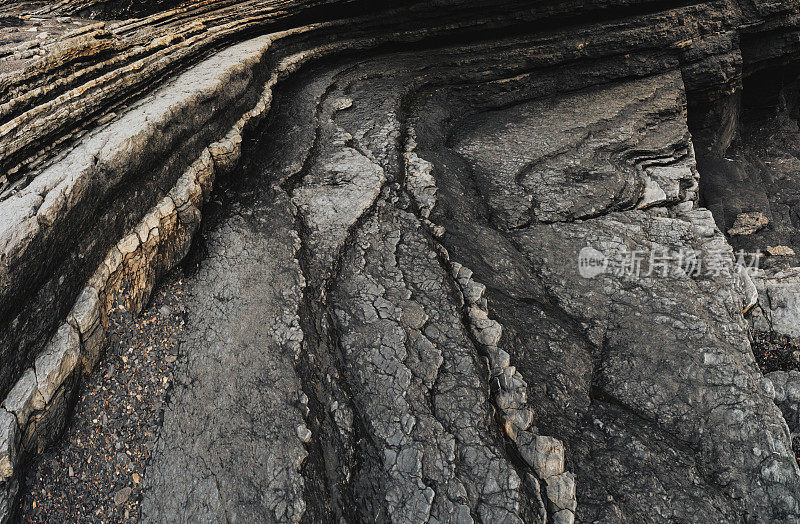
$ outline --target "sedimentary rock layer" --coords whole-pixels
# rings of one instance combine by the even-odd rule
[[[716,194],[700,195],[706,165],[716,166],[736,137],[742,88],[765,68],[785,67],[797,54],[798,7],[760,2],[687,2],[667,8],[661,2],[524,3],[412,2],[381,6],[357,2],[206,1],[162,9],[162,3],[68,2],[16,8],[22,17],[149,15],[144,18],[80,26],[71,36],[24,42],[0,57],[14,62],[0,84],[0,394],[0,514],[6,519],[26,456],[42,449],[63,425],[76,382],[102,356],[108,309],[119,304],[138,312],[161,276],[185,256],[215,186],[228,187],[221,219],[207,226],[205,259],[190,284],[187,332],[159,439],[146,473],[142,520],[555,522],[790,521],[800,518],[800,477],[785,416],[793,409],[755,365],[743,312],[753,308],[755,286],[746,273],[726,270],[734,252],[707,209]],[[648,261],[649,272],[619,270],[582,275],[577,262],[585,247],[615,263],[633,253],[694,254],[703,267],[723,263],[717,272],[694,273]]]

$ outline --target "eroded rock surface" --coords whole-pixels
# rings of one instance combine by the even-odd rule
[[[298,377],[293,371],[302,338],[297,311],[304,283],[294,256],[299,242],[294,232],[287,200],[258,195],[247,209],[232,209],[208,240],[208,255],[192,283],[187,308],[190,312],[185,339],[180,342],[181,363],[175,370],[175,384],[164,414],[164,425],[147,470],[142,518],[149,521],[299,521],[304,512],[303,481],[299,468],[307,453],[302,442],[307,439],[303,416],[303,395]]]
[[[109,295],[130,288],[130,310],[140,311],[160,275],[183,258],[194,234],[203,257],[188,284],[187,321],[157,443],[143,476],[141,521],[318,522],[794,522],[800,520],[800,472],[792,445],[797,415],[794,374],[763,376],[752,353],[749,329],[792,331],[794,257],[794,152],[780,150],[797,132],[794,83],[777,89],[779,133],[758,157],[744,139],[767,131],[739,119],[743,93],[764,67],[785,67],[797,51],[798,6],[758,2],[696,2],[671,7],[649,2],[538,3],[445,1],[373,6],[360,2],[206,2],[176,6],[71,0],[37,7],[39,15],[148,17],[79,29],[68,38],[14,48],[15,70],[3,78],[0,213],[11,219],[0,227],[3,345],[0,391],[7,393],[0,416],[0,503],[9,508],[25,458],[57,435],[77,379],[101,358]],[[774,248],[765,274],[736,268],[736,250],[767,242]],[[782,160],[781,177],[762,191],[752,188],[764,165]],[[77,112],[44,115],[75,102]],[[749,187],[747,197],[732,198],[733,187]],[[59,250],[46,264],[36,257]],[[210,221],[207,207],[222,206]]]

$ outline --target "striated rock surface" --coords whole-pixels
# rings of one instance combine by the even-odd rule
[[[78,381],[103,358],[111,308],[141,312],[161,277],[191,253],[200,265],[187,284],[186,325],[161,426],[144,475],[139,520],[147,522],[794,522],[800,520],[800,471],[792,444],[797,428],[796,372],[762,375],[749,342],[752,330],[797,337],[797,180],[799,4],[737,0],[668,4],[648,1],[537,2],[445,0],[438,2],[207,0],[201,2],[67,0],[9,3],[0,41],[0,430],[0,522],[11,521],[26,461],[56,439],[67,421]],[[746,251],[766,250],[762,271],[736,266]]]

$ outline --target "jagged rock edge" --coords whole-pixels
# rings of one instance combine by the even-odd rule
[[[201,208],[209,200],[216,177],[228,175],[240,166],[243,137],[249,130],[257,128],[269,111],[273,89],[279,81],[295,72],[307,62],[341,46],[331,44],[300,52],[283,59],[268,80],[256,105],[242,116],[221,139],[208,145],[178,179],[170,191],[112,248],[79,294],[73,307],[33,366],[25,370],[13,386],[0,407],[0,524],[8,522],[22,473],[19,468],[35,454],[39,454],[58,435],[40,431],[36,421],[48,416],[61,418],[52,421],[60,430],[66,422],[66,412],[52,409],[57,390],[74,390],[81,375],[91,373],[107,344],[108,315],[119,299],[124,300],[126,309],[135,315],[140,313],[150,297],[159,278],[178,265],[187,254],[202,217]],[[283,36],[309,29],[305,27],[270,35],[261,53],[268,52],[273,42]],[[44,374],[38,369],[47,364],[56,371]],[[31,372],[36,379],[35,388],[31,390],[28,383]],[[36,450],[27,448],[25,442],[38,443]],[[69,345],[64,342],[64,332],[69,333]],[[159,254],[166,251],[167,259],[159,258]],[[345,46],[363,40],[345,42]],[[62,391],[70,396],[75,391]]]
[[[467,267],[451,259],[445,247],[437,241],[435,245],[462,295],[465,320],[475,343],[487,363],[490,383],[490,400],[503,422],[501,429],[535,476],[528,473],[528,479],[537,489],[540,511],[547,511],[541,516],[544,523],[551,519],[559,523],[572,523],[577,505],[575,475],[564,468],[565,452],[564,444],[556,438],[537,435],[534,431],[534,413],[527,405],[527,384],[523,376],[511,363],[511,356],[498,346],[502,333],[502,325],[489,317],[488,301],[484,295],[486,286],[472,278],[473,272]],[[414,200],[422,222],[436,239],[441,238],[447,232],[444,227],[429,220],[430,213],[436,204],[436,189],[435,180],[431,175],[432,164],[417,155],[414,128],[409,127],[403,155],[405,176],[404,184]],[[540,498],[546,494],[547,506]]]

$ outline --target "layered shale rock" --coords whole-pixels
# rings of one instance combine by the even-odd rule
[[[143,482],[142,521],[667,522],[797,521],[800,517],[800,473],[792,447],[797,421],[796,376],[761,374],[748,341],[751,330],[794,332],[796,224],[794,207],[798,92],[795,81],[800,15],[797,4],[738,0],[681,3],[596,1],[523,3],[509,0],[418,2],[215,0],[188,3],[68,0],[12,3],[0,58],[0,408],[0,520],[10,520],[25,461],[59,436],[80,380],[102,357],[112,307],[141,311],[159,280],[194,248],[205,256],[190,283],[186,328],[169,403]],[[737,268],[734,248],[751,251],[768,242],[774,254],[762,272]],[[223,207],[210,222],[206,208],[212,199]]]

